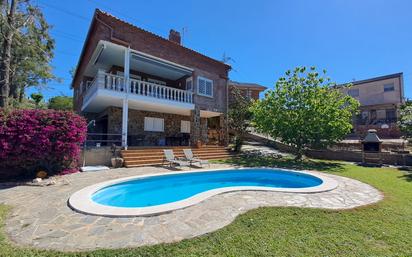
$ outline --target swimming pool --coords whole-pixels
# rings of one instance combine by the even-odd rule
[[[242,169],[233,169],[206,171],[185,172],[171,173],[159,175],[130,177],[101,183],[83,189],[70,196],[69,205],[76,210],[87,213],[114,216],[128,216],[149,215],[186,207],[201,202],[207,198],[220,193],[243,190],[258,190],[292,192],[310,193],[331,190],[336,186],[330,178],[317,174],[316,175],[306,172],[289,171],[280,169],[258,168],[246,168]]]

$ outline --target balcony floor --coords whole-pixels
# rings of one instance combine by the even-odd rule
[[[128,105],[130,109],[158,112],[175,114],[186,115],[190,115],[190,111],[194,109],[194,104],[190,103],[186,103],[163,99],[156,98],[156,97],[132,94],[127,94],[128,101]],[[102,88],[98,88],[89,99],[88,101],[83,104],[82,112],[88,112],[97,113],[102,111],[108,107],[113,106],[118,107],[122,107],[123,99],[127,98],[126,97],[126,93],[106,89]]]

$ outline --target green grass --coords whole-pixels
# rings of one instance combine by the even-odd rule
[[[266,165],[300,169],[315,169],[357,179],[370,184],[381,190],[385,195],[385,199],[377,204],[351,210],[341,211],[332,211],[317,209],[291,208],[261,208],[250,211],[240,216],[231,224],[215,232],[200,237],[171,244],[164,244],[132,249],[104,250],[76,253],[65,253],[16,247],[9,243],[3,234],[0,234],[0,256],[142,256],[412,256],[412,177],[393,168],[367,168],[345,163],[333,162],[309,161],[302,163],[295,162],[291,160],[269,160],[256,157],[248,160],[240,159],[231,162],[235,164],[249,166],[261,166]],[[2,224],[8,210],[8,207],[0,206],[0,220]]]

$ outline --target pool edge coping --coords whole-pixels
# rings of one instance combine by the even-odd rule
[[[156,174],[131,176],[109,180],[91,185],[83,188],[72,194],[67,201],[68,206],[75,211],[85,214],[109,217],[123,217],[154,216],[180,209],[183,209],[197,204],[215,195],[231,192],[242,191],[260,191],[290,193],[302,193],[309,194],[330,191],[337,188],[338,184],[336,180],[317,171],[303,170],[294,170],[281,168],[267,167],[247,167],[235,168],[234,166],[233,170],[252,169],[272,169],[315,176],[324,182],[318,186],[302,188],[276,188],[270,187],[248,186],[223,187],[205,191],[184,199],[175,202],[147,207],[139,207],[133,208],[106,206],[94,202],[91,198],[94,193],[103,188],[115,184],[125,182],[136,179],[161,176],[166,175],[172,175],[203,172],[228,170],[228,168],[210,169],[205,169],[189,171],[175,171]]]

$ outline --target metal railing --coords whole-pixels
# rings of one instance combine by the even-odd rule
[[[84,146],[87,147],[93,147],[110,146],[113,144],[120,146],[122,142],[122,136],[121,134],[103,133],[87,133],[87,137],[85,143],[84,141]]]

